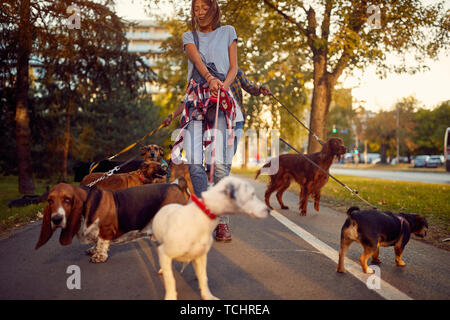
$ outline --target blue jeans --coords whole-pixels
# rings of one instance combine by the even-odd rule
[[[241,122],[237,122],[235,128],[235,134],[234,147],[234,151],[233,155],[236,154],[237,148],[238,145],[243,132],[244,125],[244,121],[239,121]]]
[[[189,171],[196,196],[201,198],[201,193],[208,189],[208,180],[203,163],[205,159],[203,151],[203,138],[202,121],[193,120],[187,125],[184,144]],[[231,163],[229,151],[227,148],[227,134],[225,117],[223,111],[219,110],[218,122],[217,126],[218,132],[215,148],[215,155],[213,179],[214,184],[218,183],[223,178],[229,175],[231,167]],[[206,163],[209,164],[211,157],[211,151],[214,141],[205,149],[206,157]]]

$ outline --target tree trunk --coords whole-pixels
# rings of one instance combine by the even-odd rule
[[[331,96],[333,85],[330,80],[330,77],[326,69],[326,58],[325,54],[316,54],[314,57],[314,87],[311,107],[310,128],[321,140],[325,141],[327,137],[327,131],[328,113],[331,100]],[[308,147],[308,153],[312,153],[320,151],[322,148],[320,144],[312,134],[309,134]]]
[[[16,87],[16,113],[15,117],[16,127],[16,148],[18,164],[18,178],[19,192],[22,194],[35,194],[35,187],[32,175],[32,166],[30,146],[31,137],[31,133],[29,125],[30,121],[28,111],[29,70],[29,58],[31,53],[32,41],[30,15],[30,0],[22,0],[20,7],[20,20],[18,32],[18,36],[20,40],[18,46],[17,74]]]
[[[71,116],[74,110],[74,105],[73,96],[71,93],[71,96],[69,100],[66,112],[65,126],[64,139],[63,157],[62,170],[62,180],[67,183],[67,164],[69,151],[70,143],[70,126]]]

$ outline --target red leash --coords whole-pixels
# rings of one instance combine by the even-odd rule
[[[212,183],[213,183],[214,164],[215,158],[215,153],[217,134],[218,116],[219,108],[219,104],[221,91],[221,87],[219,85],[218,90],[218,92],[216,108],[215,120],[214,131],[214,138],[211,155],[211,162],[210,173],[209,182]]]

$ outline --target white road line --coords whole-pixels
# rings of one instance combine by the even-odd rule
[[[337,264],[338,262],[338,252],[290,220],[283,215],[274,210],[272,210],[270,215],[297,235],[315,248]],[[374,289],[375,292],[385,299],[390,300],[412,300],[412,298],[380,278],[380,289]],[[347,272],[351,274],[365,284],[366,284],[368,279],[371,275],[362,272],[360,264],[350,260],[351,259],[345,258],[345,265]]]

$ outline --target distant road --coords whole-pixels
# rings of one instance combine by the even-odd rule
[[[450,173],[430,172],[429,173],[425,172],[397,171],[369,170],[371,169],[348,169],[332,167],[329,171],[333,174],[346,175],[366,177],[393,180],[408,181],[412,181],[428,183],[439,184],[450,184]]]

